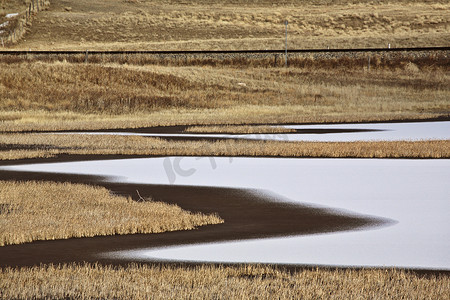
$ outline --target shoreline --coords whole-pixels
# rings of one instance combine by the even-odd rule
[[[333,214],[333,208],[316,208],[309,205],[278,203],[260,194],[256,196],[252,189],[218,188],[191,186],[170,186],[150,184],[129,184],[108,182],[108,177],[68,174],[10,171],[0,170],[0,180],[8,180],[23,181],[28,180],[66,182],[103,186],[115,194],[132,197],[135,201],[139,199],[136,190],[145,197],[151,197],[155,200],[178,205],[182,208],[193,212],[216,213],[224,219],[226,223],[212,226],[208,225],[192,231],[179,231],[150,235],[144,234],[112,236],[102,236],[91,238],[73,238],[65,240],[43,241],[0,247],[0,268],[11,266],[17,267],[53,263],[67,263],[96,262],[106,265],[127,265],[133,261],[125,259],[120,260],[106,258],[98,259],[96,255],[105,252],[146,248],[248,239],[312,234],[360,229],[366,227],[387,225],[392,221],[387,219],[351,214],[345,215]],[[450,270],[368,267],[337,267],[322,265],[314,266],[310,265],[250,263],[220,263],[155,261],[144,263],[155,265],[195,266],[202,265],[268,265],[283,269],[294,271],[317,268],[326,270],[335,269],[397,269],[411,271],[418,274],[431,275],[450,275]],[[164,157],[160,155],[103,155],[99,154],[87,155],[62,154],[47,158],[36,158],[5,161],[0,161],[0,166],[7,166],[38,163],[53,163],[98,160]],[[403,157],[394,159],[427,159],[414,157],[408,158]],[[282,158],[300,158],[286,155]],[[293,224],[298,225],[298,228],[293,228]]]
[[[132,197],[135,201],[139,199],[136,189],[142,197],[151,196],[154,200],[177,205],[186,210],[205,213],[217,213],[226,223],[212,226],[203,226],[195,230],[170,232],[158,234],[147,234],[104,236],[89,238],[74,238],[65,240],[43,241],[0,247],[0,267],[13,266],[30,266],[48,263],[97,262],[104,264],[120,264],[133,262],[128,260],[98,259],[97,255],[104,252],[200,243],[311,234],[363,229],[368,227],[389,225],[392,221],[384,218],[372,217],[350,213],[344,215],[339,211],[335,212],[332,208],[322,208],[306,205],[273,202],[269,196],[259,194],[256,196],[253,189],[216,188],[193,186],[176,186],[118,183],[106,182],[107,178],[85,175],[57,174],[32,172],[0,171],[0,180],[37,180],[78,183],[103,186],[115,194]]]
[[[140,264],[180,266],[194,267],[202,265],[223,266],[252,265],[264,265],[291,272],[316,269],[326,270],[349,269],[359,270],[374,269],[386,270],[391,269],[402,270],[423,276],[437,275],[442,276],[450,276],[450,270],[437,269],[386,267],[336,266],[300,264],[238,263],[163,261],[146,262],[135,260],[104,258],[99,259],[97,255],[101,253],[142,248],[154,248],[192,244],[288,236],[362,229],[368,226],[384,226],[389,225],[390,220],[350,214],[342,216],[334,216],[332,208],[315,208],[308,205],[304,206],[295,204],[273,202],[259,193],[257,197],[252,189],[218,188],[191,186],[181,186],[117,183],[108,182],[108,177],[87,175],[10,171],[0,170],[0,180],[26,181],[26,180],[66,182],[103,186],[115,194],[132,197],[135,201],[139,199],[136,190],[144,197],[151,196],[154,200],[176,204],[182,208],[193,212],[216,213],[225,220],[225,224],[204,226],[196,230],[171,232],[159,234],[140,234],[134,235],[100,236],[92,238],[73,238],[65,240],[45,241],[37,241],[30,243],[0,247],[0,268],[34,266],[45,264],[76,263],[89,262],[105,265],[116,265],[125,266],[133,262]],[[243,226],[254,226],[255,219],[262,231],[242,230]],[[67,161],[79,161],[85,158],[66,155]],[[302,224],[298,223],[298,215],[310,217]],[[303,227],[293,229],[291,221]],[[43,159],[32,159],[37,162]],[[246,215],[249,210],[252,216]],[[122,155],[115,157],[124,159]],[[271,227],[274,223],[278,227]]]
[[[13,133],[67,133],[90,132],[117,132],[140,133],[183,133],[185,129],[191,126],[205,127],[208,126],[292,126],[296,125],[300,126],[307,125],[336,125],[343,124],[341,125],[352,124],[377,124],[384,123],[388,124],[405,123],[441,122],[450,121],[450,116],[439,116],[441,117],[427,118],[422,119],[417,118],[386,120],[343,122],[305,122],[295,123],[291,122],[257,123],[227,124],[226,123],[216,124],[217,123],[205,124],[171,125],[167,126],[133,127],[116,128],[96,129],[68,130],[67,129],[61,130],[40,130],[18,131],[0,131],[0,133],[6,134]],[[320,133],[335,133],[335,130],[328,132],[327,129],[323,129]],[[230,134],[234,134],[238,135],[243,133],[227,133]],[[307,133],[318,133],[316,132],[306,132]],[[349,131],[341,131],[345,133]],[[305,133],[305,132],[297,132],[300,133]]]

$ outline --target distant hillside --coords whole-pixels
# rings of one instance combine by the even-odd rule
[[[244,0],[210,1],[206,0],[192,1],[183,1],[105,0],[101,1],[81,0],[52,0],[49,10],[39,14],[30,31],[15,48],[24,49],[182,49],[271,49],[284,47],[285,20],[289,20],[288,31],[288,43],[290,48],[317,48],[386,47],[390,44],[394,47],[429,46],[447,46],[450,39],[450,3],[446,1],[394,1],[390,3],[381,3],[377,1],[299,1],[278,1],[276,5],[271,1],[248,1]]]

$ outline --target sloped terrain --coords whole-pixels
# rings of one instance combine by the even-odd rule
[[[359,1],[355,4],[351,1],[287,1],[275,4],[268,1],[167,1],[113,0],[98,1],[78,0],[53,0],[48,10],[40,13],[25,38],[15,47],[19,49],[147,49],[158,50],[219,49],[278,49],[284,47],[285,26],[283,21],[288,20],[289,48],[326,48],[387,47],[389,43],[393,47],[446,46],[450,37],[450,17],[448,13],[450,5],[447,1],[398,1],[388,4],[377,1]]]

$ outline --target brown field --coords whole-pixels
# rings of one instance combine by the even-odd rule
[[[95,2],[87,0],[52,0],[48,10],[39,13],[21,42],[13,47],[17,49],[151,49],[155,50],[194,49],[279,49],[284,47],[284,21],[288,20],[289,48],[326,48],[387,47],[389,42],[393,47],[418,46],[448,46],[450,19],[447,12],[450,8],[448,1],[423,1],[407,0],[386,2],[365,0],[361,1],[341,0],[335,1],[315,0],[270,1],[229,0],[225,1],[202,0],[193,2],[175,1],[104,0]],[[17,8],[0,3],[0,13],[16,12]],[[16,0],[8,1],[2,3],[15,2],[25,2]]]
[[[169,141],[162,139],[137,136],[117,136],[57,134],[1,134],[0,147],[0,160],[19,160],[17,159],[55,157],[62,154],[83,155],[134,155],[157,156],[247,156],[292,157],[348,157],[371,158],[450,158],[450,141],[394,141],[360,142],[297,142],[275,141],[230,140],[214,141]]]
[[[42,61],[24,58],[10,62],[7,57],[0,60],[0,131],[9,131],[120,128],[132,128],[165,125],[302,123],[307,122],[354,122],[382,120],[424,119],[450,115],[450,97],[448,59],[444,56],[438,57],[429,56],[425,58],[404,57],[388,59],[382,58],[372,60],[373,67],[368,72],[366,59],[355,58],[325,59],[302,58],[294,59],[290,68],[273,67],[251,66],[252,61],[235,61],[236,65],[198,65],[182,66],[154,64],[134,64],[102,63],[84,64],[55,61]]]
[[[214,215],[194,214],[183,210],[179,207],[159,202],[154,202],[149,199],[138,202],[122,197],[111,195],[109,191],[105,188],[76,184],[40,182],[10,182],[0,181],[0,246],[30,242],[38,240],[48,240],[105,235],[145,233],[156,233],[179,230],[190,230],[202,225],[223,223],[222,219]]]
[[[450,295],[450,280],[448,276],[423,276],[399,270],[309,270],[297,271],[292,273],[268,266],[257,266],[245,265],[237,267],[214,266],[186,267],[131,265],[127,267],[115,267],[87,264],[83,265],[44,265],[39,267],[15,269],[7,268],[0,271],[0,299],[65,298],[90,299],[94,298],[113,299],[253,299],[360,299],[364,298],[379,299],[448,299]]]

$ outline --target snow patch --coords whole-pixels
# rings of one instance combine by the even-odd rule
[[[11,13],[9,14],[8,14],[4,17],[9,18],[13,18],[19,15],[19,13]]]

